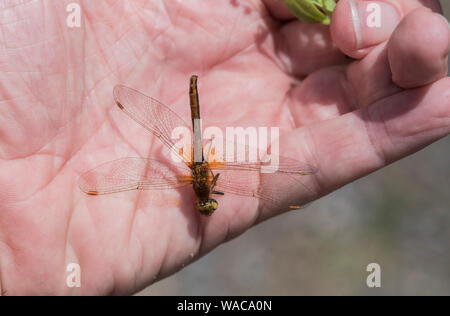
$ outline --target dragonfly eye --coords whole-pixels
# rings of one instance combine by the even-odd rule
[[[205,201],[200,201],[197,203],[197,207],[199,211],[202,215],[211,216],[218,207],[218,202],[214,199],[209,199]]]

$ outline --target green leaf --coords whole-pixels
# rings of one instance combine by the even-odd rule
[[[336,5],[335,0],[282,0],[291,12],[300,20],[310,23],[322,23],[328,25],[330,22],[330,18],[333,11]]]
[[[323,8],[331,17],[332,11],[333,13],[335,6],[336,8],[336,4],[334,0],[323,0]]]
[[[319,6],[322,6],[323,4],[323,0],[310,0],[310,2]]]

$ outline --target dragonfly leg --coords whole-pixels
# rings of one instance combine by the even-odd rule
[[[210,170],[211,174],[212,174],[213,178],[211,185],[211,193],[214,194],[220,195],[224,195],[224,193],[219,191],[215,191],[214,188],[218,179],[220,175],[220,173],[219,173],[215,175],[214,174],[212,171],[213,170]]]
[[[211,174],[213,178],[213,179],[211,183],[211,188],[213,189],[216,184],[217,181],[219,176],[220,176],[220,173],[219,173],[215,175],[214,174],[212,170],[210,170]]]

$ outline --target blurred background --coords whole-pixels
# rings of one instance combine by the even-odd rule
[[[315,202],[303,210],[291,212],[261,224],[235,239],[221,246],[203,258],[171,277],[161,281],[142,291],[139,295],[395,295],[450,295],[450,136],[416,154],[355,182]],[[366,266],[373,261],[381,265],[381,288],[371,289],[366,286]],[[450,1],[441,1],[446,17],[450,20]]]

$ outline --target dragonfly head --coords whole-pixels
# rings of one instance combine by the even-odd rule
[[[209,199],[202,201],[198,201],[197,206],[197,208],[202,215],[211,216],[218,207],[218,202],[214,199]]]

